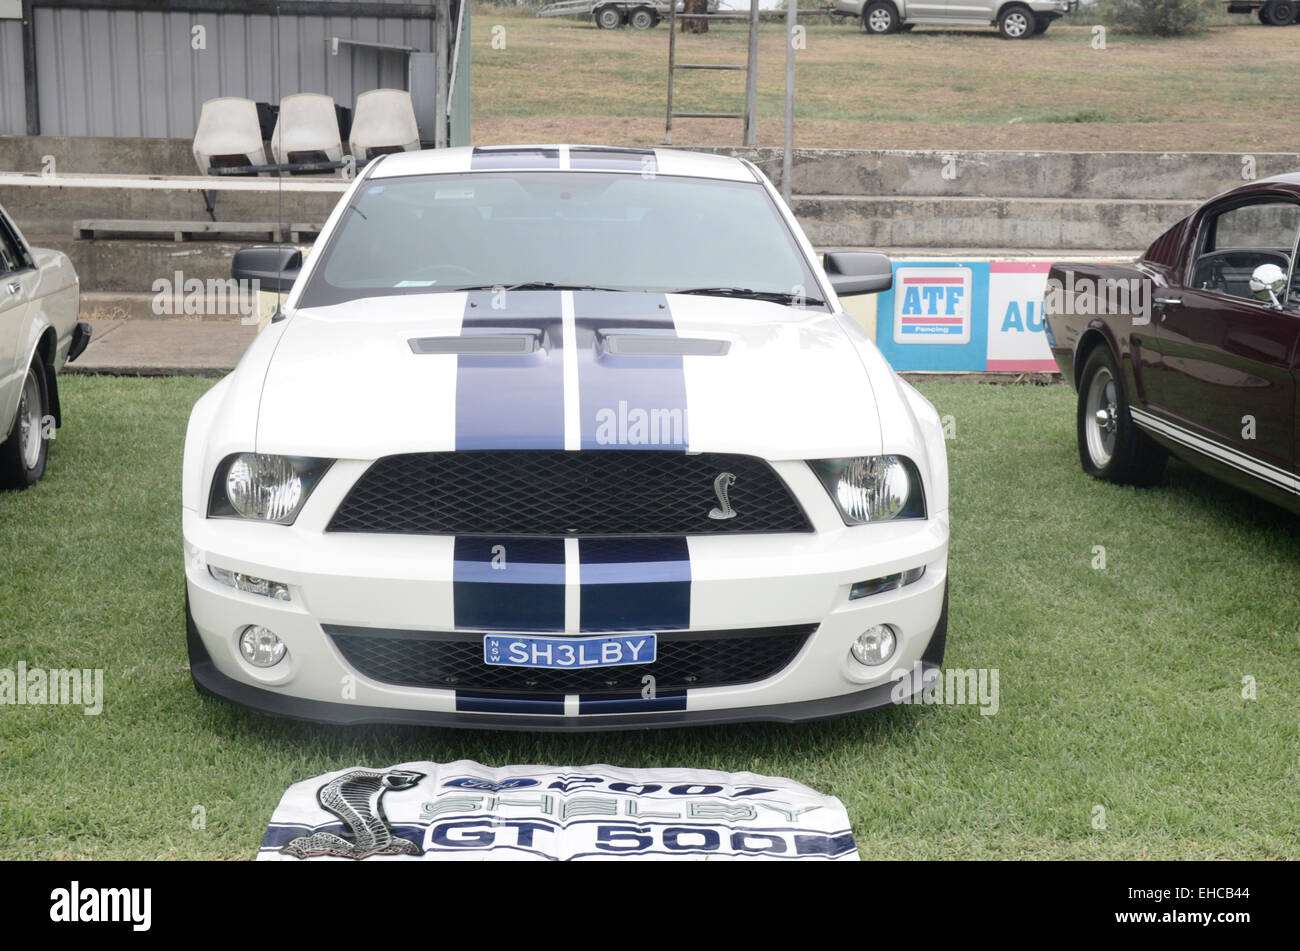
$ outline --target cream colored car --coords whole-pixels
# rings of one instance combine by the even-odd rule
[[[918,25],[995,25],[1005,39],[1023,39],[1045,32],[1054,20],[1078,8],[1080,0],[834,0],[834,11],[841,15],[861,18],[865,31],[874,34],[886,34],[909,30]]]
[[[57,251],[30,247],[5,211],[0,207],[0,488],[24,488],[40,480],[45,472],[50,438],[62,419],[55,373],[84,350],[90,339],[90,325],[76,322],[79,310],[79,282],[69,258]]]

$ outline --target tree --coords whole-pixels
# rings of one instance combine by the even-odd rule
[[[708,19],[697,16],[690,16],[690,14],[703,14],[708,13],[708,6],[709,0],[683,0],[683,8],[682,33],[704,34],[708,32]]]

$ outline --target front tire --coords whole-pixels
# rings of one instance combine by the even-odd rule
[[[1004,9],[998,18],[998,29],[1002,37],[1006,39],[1026,39],[1034,35],[1037,27],[1037,19],[1029,8],[1017,4]]]
[[[1150,486],[1160,482],[1168,459],[1166,451],[1138,429],[1131,417],[1118,365],[1107,346],[1094,348],[1085,362],[1078,389],[1077,420],[1077,442],[1082,468],[1092,477],[1120,484]]]
[[[38,482],[45,474],[48,456],[48,441],[45,437],[46,422],[49,418],[50,390],[46,367],[39,354],[34,357],[22,384],[18,409],[13,426],[4,443],[0,445],[0,487],[24,489]]]
[[[885,2],[873,2],[865,10],[863,16],[864,29],[870,34],[879,35],[891,34],[899,31],[899,19],[896,11],[892,4]]]

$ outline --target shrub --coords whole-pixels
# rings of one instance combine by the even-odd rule
[[[1218,5],[1212,0],[1101,0],[1099,7],[1106,22],[1142,34],[1162,36],[1178,36],[1193,33],[1203,29],[1210,15],[1217,10]]]

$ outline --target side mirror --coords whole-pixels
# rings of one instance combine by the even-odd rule
[[[292,287],[302,267],[302,253],[295,247],[253,247],[241,249],[235,253],[232,263],[232,278],[237,281],[246,282],[257,281],[262,291],[288,292]]]
[[[892,262],[886,254],[868,251],[840,251],[825,253],[823,261],[824,269],[837,295],[848,296],[883,292],[892,288],[893,274]]]
[[[1255,299],[1270,303],[1275,309],[1282,309],[1280,300],[1285,291],[1286,283],[1286,273],[1277,264],[1267,263],[1255,268],[1249,281],[1249,287],[1252,295]]]

